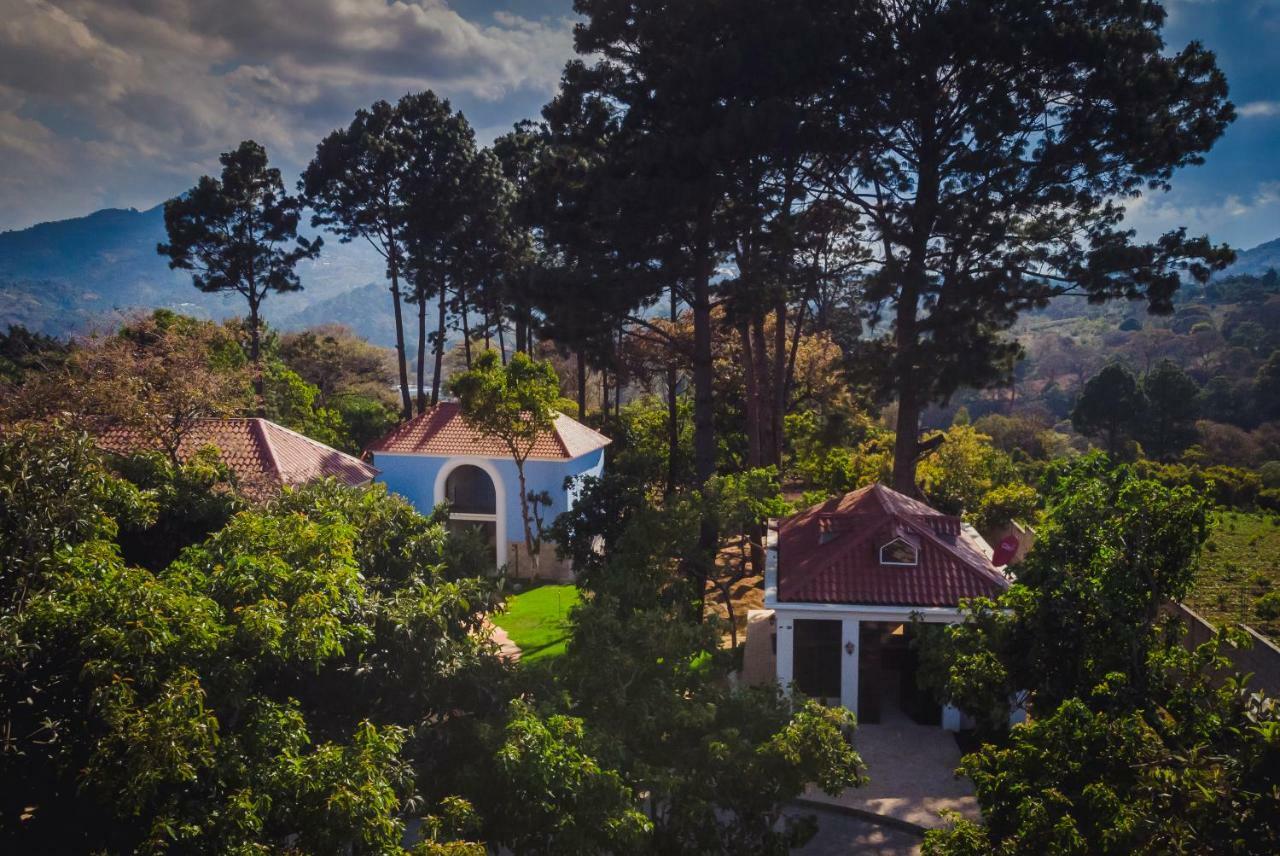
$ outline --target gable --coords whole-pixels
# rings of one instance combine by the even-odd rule
[[[838,603],[931,607],[954,607],[965,598],[997,596],[1009,582],[990,562],[990,549],[977,533],[952,516],[942,514],[923,504],[877,485],[805,510],[780,522],[777,544],[777,600],[787,602]],[[885,561],[884,548],[891,546],[900,559],[913,550],[915,561]]]

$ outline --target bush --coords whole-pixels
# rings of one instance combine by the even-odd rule
[[[1280,619],[1280,591],[1272,591],[1261,596],[1255,601],[1254,610],[1256,615],[1261,619],[1267,621],[1272,621]]]

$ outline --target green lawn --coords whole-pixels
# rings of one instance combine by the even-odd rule
[[[579,592],[574,585],[545,584],[530,588],[507,598],[505,611],[493,617],[493,622],[507,632],[513,642],[522,650],[521,661],[528,662],[558,656],[563,653],[570,633],[567,621],[568,612],[579,601]]]
[[[1280,640],[1280,619],[1265,619],[1257,613],[1257,601],[1263,594],[1280,589],[1280,519],[1277,515],[1223,511],[1215,514],[1215,525],[1202,555],[1200,571],[1186,603],[1214,624],[1243,622],[1274,640]]]

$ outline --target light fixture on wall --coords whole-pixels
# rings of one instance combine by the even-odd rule
[[[850,640],[846,642],[844,647],[847,654],[852,656],[855,650],[855,646],[854,642]]]

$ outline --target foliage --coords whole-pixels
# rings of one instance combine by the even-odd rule
[[[268,167],[266,149],[252,141],[243,141],[236,150],[219,156],[223,167],[220,180],[204,175],[190,191],[165,203],[165,222],[169,243],[158,245],[157,252],[168,257],[171,268],[191,271],[193,284],[203,292],[236,291],[246,299],[249,311],[250,357],[256,368],[260,362],[259,316],[261,303],[270,292],[294,291],[302,288],[294,269],[298,262],[318,256],[323,239],[309,240],[296,236],[303,202],[286,194],[279,170]]]
[[[492,581],[455,577],[446,566],[444,527],[378,490],[354,491],[330,482],[287,493],[261,509],[241,511],[211,536],[156,572],[125,564],[112,540],[122,526],[153,518],[155,496],[163,514],[179,512],[155,458],[129,465],[152,485],[140,493],[106,473],[83,438],[16,435],[3,443],[3,488],[21,517],[5,523],[0,566],[26,570],[26,580],[7,579],[0,663],[0,711],[11,739],[1,760],[4,841],[33,852],[104,851],[262,852],[288,846],[311,852],[401,853],[405,814],[416,804],[415,779],[438,789],[449,785],[436,774],[460,711],[491,712],[499,667],[478,631],[496,596]],[[183,490],[199,493],[198,479]]]
[[[1015,519],[1025,519],[1034,514],[1037,503],[1036,492],[1023,482],[1017,468],[1009,456],[992,445],[990,438],[964,422],[957,422],[941,435],[943,441],[937,450],[921,461],[918,471],[921,487],[930,504],[947,513],[963,515],[984,531],[989,532]]]
[[[1144,853],[1197,852],[1270,853],[1280,844],[1280,817],[1275,802],[1280,766],[1280,710],[1274,701],[1249,690],[1236,679],[1216,680],[1212,674],[1226,666],[1218,639],[1188,653],[1175,645],[1161,655],[1147,702],[1133,709],[1121,678],[1113,676],[1083,698],[1073,698],[1011,733],[1006,746],[987,745],[963,759],[961,771],[975,782],[986,825],[961,820],[950,830],[929,832],[923,849],[926,854],[1023,853]]]
[[[227,329],[160,309],[150,315],[131,320],[117,334],[90,339],[73,350],[62,368],[30,377],[3,406],[6,422],[23,419],[44,420],[58,415],[90,429],[101,429],[104,422],[134,431],[142,448],[161,450],[175,460],[183,440],[200,418],[231,414],[246,403],[249,381],[242,354]]]
[[[891,435],[863,416],[851,420],[837,414],[824,418],[818,410],[805,409],[787,414],[785,420],[787,438],[791,449],[790,472],[804,484],[829,494],[841,494],[869,484],[887,479],[891,470],[892,454]]]
[[[477,358],[472,369],[452,379],[450,388],[459,401],[465,419],[482,433],[499,441],[506,448],[517,468],[525,545],[536,573],[542,536],[541,527],[535,532],[532,507],[538,498],[527,489],[524,468],[538,438],[551,431],[555,416],[552,406],[559,397],[559,383],[550,364],[537,362],[519,352],[504,366],[496,352],[487,351]]]
[[[1033,712],[1052,712],[1065,699],[1084,695],[1115,674],[1124,677],[1123,691],[1141,699],[1149,684],[1150,654],[1164,645],[1158,614],[1165,601],[1183,599],[1191,585],[1200,549],[1208,533],[1207,504],[1190,489],[1166,487],[1140,477],[1129,467],[1113,468],[1106,458],[1094,453],[1050,476],[1047,512],[1040,527],[1037,546],[1019,567],[1017,582],[995,604],[980,600],[968,605],[969,621],[949,627],[944,636],[949,650],[932,661],[948,664],[949,675],[934,671],[929,681],[942,696],[963,702],[962,709],[989,722],[991,711],[1007,702],[1010,689],[1028,691]],[[984,688],[992,688],[985,702],[979,696]]]
[[[1199,387],[1191,377],[1174,363],[1166,358],[1142,379],[1142,392],[1146,404],[1138,434],[1146,453],[1157,460],[1166,460],[1179,453],[1196,440],[1195,422],[1199,415]]]
[[[568,854],[625,853],[637,851],[652,830],[652,823],[638,808],[638,797],[616,771],[602,768],[590,751],[590,742],[582,719],[558,714],[541,717],[527,703],[513,700],[502,743],[496,753],[495,776],[488,789],[494,796],[489,815],[494,818],[495,840],[516,852],[534,854]]]
[[[1121,364],[1112,363],[1087,382],[1081,395],[1071,413],[1072,426],[1082,434],[1100,437],[1108,454],[1115,456],[1127,453],[1126,442],[1132,439],[1143,421],[1147,404],[1139,384],[1130,371]]]

